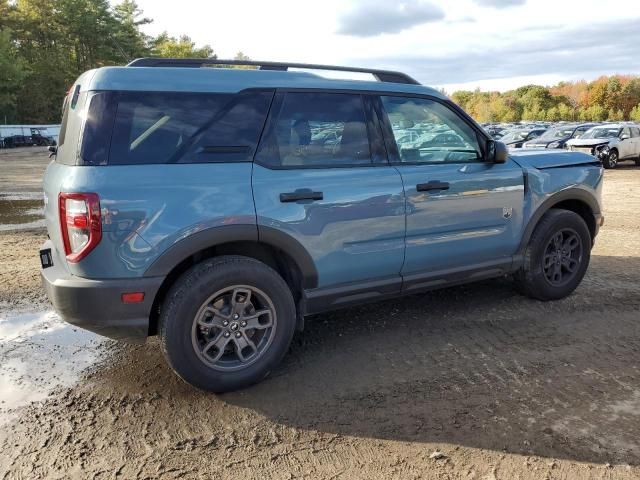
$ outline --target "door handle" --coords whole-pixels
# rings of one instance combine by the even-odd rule
[[[315,192],[308,189],[302,190],[297,190],[293,192],[281,193],[279,197],[282,203],[296,202],[301,201],[308,200],[312,201],[323,200],[323,192]]]
[[[421,183],[416,185],[416,190],[420,192],[421,191],[446,190],[450,189],[450,184],[447,182],[431,181],[427,183]]]

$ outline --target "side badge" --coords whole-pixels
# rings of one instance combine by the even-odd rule
[[[513,213],[513,208],[511,207],[503,207],[503,212],[502,214],[504,219],[509,219],[512,217]]]

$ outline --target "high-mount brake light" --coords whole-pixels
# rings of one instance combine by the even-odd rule
[[[102,236],[101,216],[99,198],[96,193],[68,193],[64,192],[59,194],[59,216],[63,243],[66,257],[69,262],[75,263],[81,260],[89,254],[101,240]]]

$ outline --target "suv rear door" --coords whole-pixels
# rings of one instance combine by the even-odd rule
[[[325,296],[328,288],[339,286],[333,290],[336,297],[345,297],[359,290],[366,290],[368,296],[400,291],[400,273],[404,255],[405,205],[402,181],[397,170],[388,165],[379,123],[367,96],[354,93],[331,93],[311,91],[279,91],[275,96],[265,130],[255,160],[252,181],[260,239],[276,236],[289,239],[303,248],[310,256],[317,271],[317,283],[307,284],[304,288],[316,288],[316,292],[308,292],[309,297]]]
[[[632,139],[633,148],[633,152],[631,156],[636,159],[640,158],[640,128],[636,127],[630,127]]]
[[[469,270],[477,270],[478,274],[508,268],[519,243],[523,220],[524,182],[522,168],[510,159],[504,165],[485,162],[486,137],[446,102],[423,97],[381,96],[377,107],[380,112],[390,160],[402,175],[406,195],[407,228],[405,262],[402,271],[406,289],[419,288],[447,281],[453,276]],[[420,144],[397,144],[403,128],[421,128],[425,133]]]

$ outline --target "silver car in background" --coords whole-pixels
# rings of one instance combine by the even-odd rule
[[[567,142],[567,150],[583,152],[596,156],[601,159],[604,168],[615,168],[619,161],[628,160],[635,160],[636,164],[640,166],[640,126],[633,124],[607,124],[597,126],[589,130],[579,138],[573,139]]]

